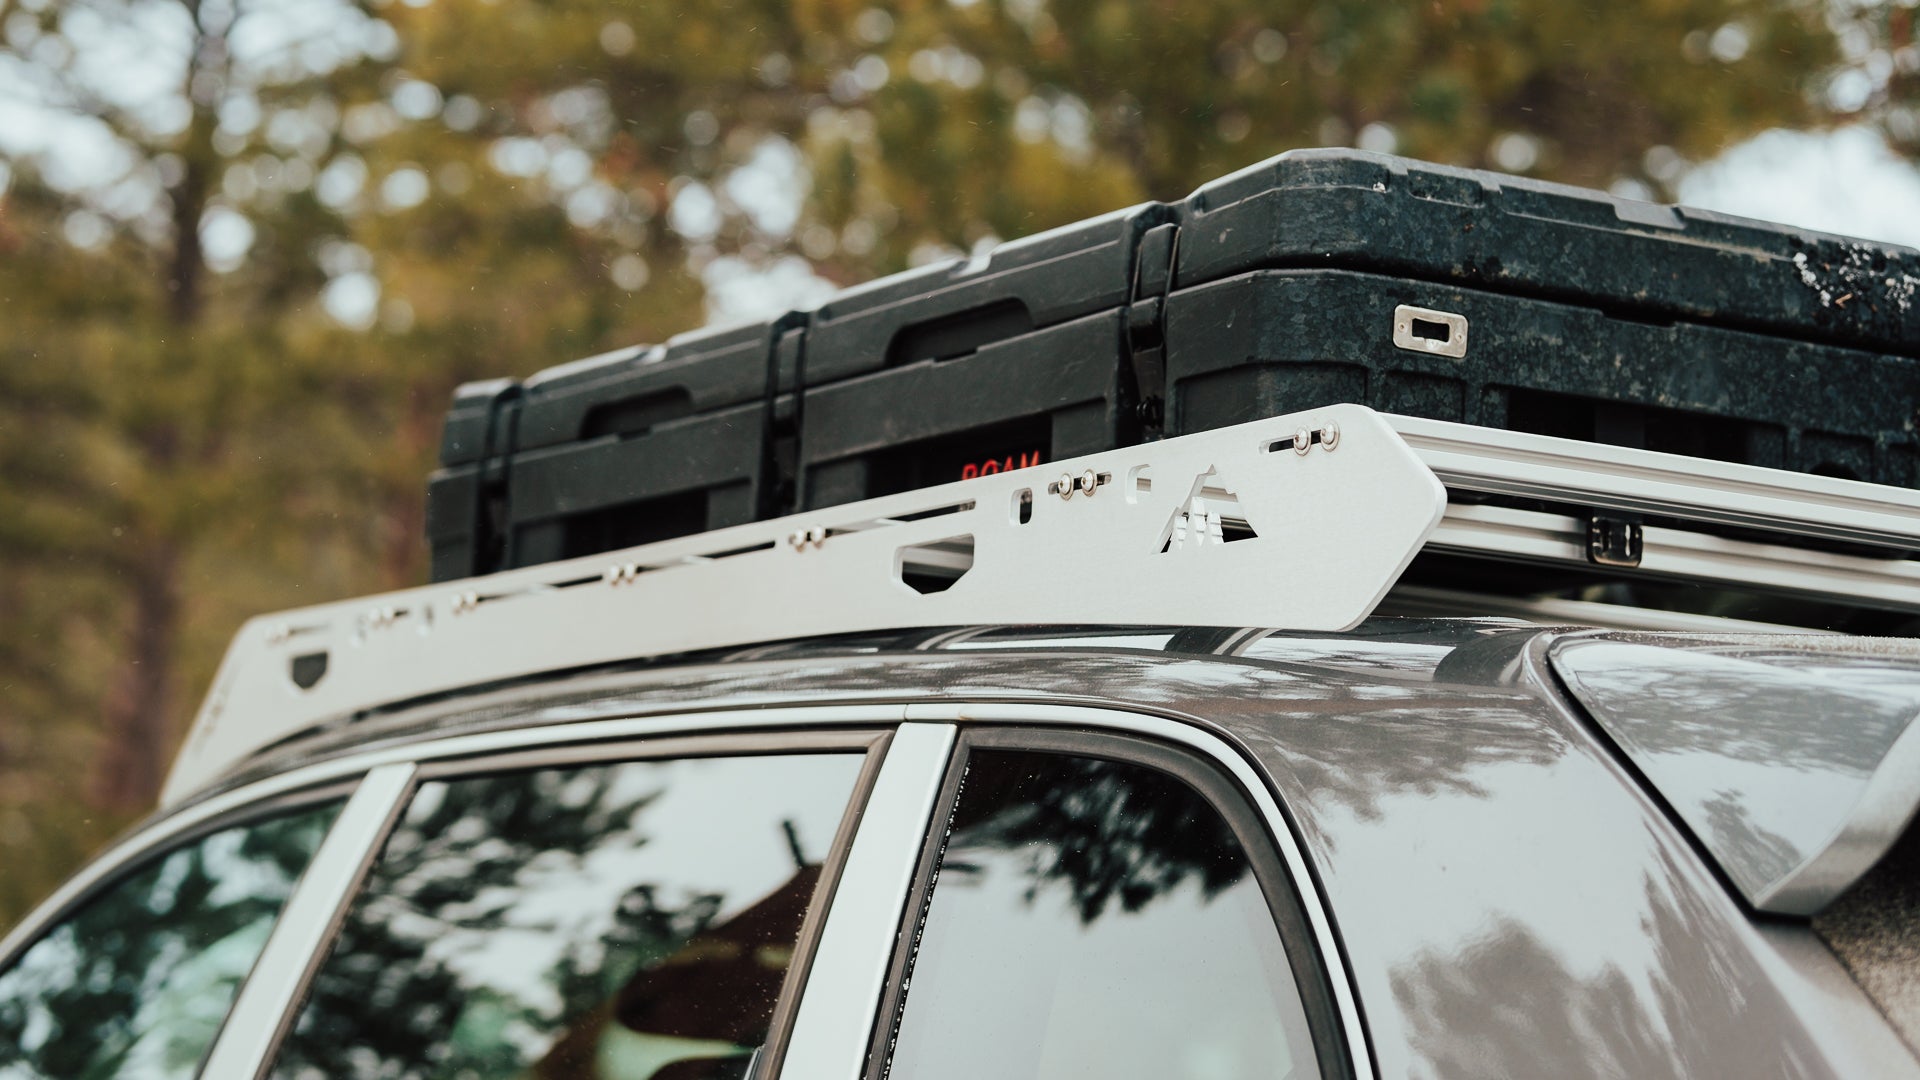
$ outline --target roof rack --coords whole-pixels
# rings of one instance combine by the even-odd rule
[[[981,623],[1169,624],[1339,631],[1363,621],[1422,550],[1777,591],[1920,613],[1920,565],[1905,557],[1920,546],[1920,492],[1374,412],[1358,405],[1338,405],[593,556],[253,619],[236,636],[168,781],[162,800],[171,804],[258,750],[329,720],[467,686],[579,667],[747,643],[866,630]],[[1860,554],[1808,549],[1841,542]]]

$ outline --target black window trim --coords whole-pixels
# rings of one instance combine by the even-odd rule
[[[1321,1080],[1353,1080],[1357,1075],[1329,968],[1322,958],[1311,921],[1266,820],[1242,784],[1198,749],[1181,747],[1141,735],[1093,728],[1043,726],[1039,724],[997,723],[962,728],[950,759],[929,835],[920,855],[870,1040],[863,1080],[886,1080],[905,1005],[908,974],[925,924],[938,864],[945,851],[971,751],[978,749],[1004,749],[1089,757],[1135,764],[1161,770],[1188,784],[1227,821],[1247,855],[1276,924],[1306,1016]]]

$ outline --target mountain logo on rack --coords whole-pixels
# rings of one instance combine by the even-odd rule
[[[1235,542],[1258,536],[1242,512],[1238,496],[1220,481],[1216,469],[1210,468],[1193,481],[1190,495],[1174,513],[1164,530],[1160,549],[1162,553]]]

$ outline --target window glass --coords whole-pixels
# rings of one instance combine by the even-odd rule
[[[648,761],[499,774],[421,785],[352,909],[277,1063],[274,1076],[297,1080],[532,1077],[682,1080],[741,1076],[768,1033],[773,1009],[824,859],[848,802],[863,758],[857,753]]]
[[[1223,817],[1184,781],[1139,765],[1047,753],[982,750],[972,753],[928,905],[892,1055],[889,1075],[907,1080],[1099,1077],[1103,1080],[1219,1080],[1316,1076],[1310,1033],[1272,914],[1237,838]]]
[[[335,802],[209,834],[147,863],[90,900],[34,943],[0,979],[0,1078],[181,1078],[194,1076],[300,873],[315,851],[341,804]]]

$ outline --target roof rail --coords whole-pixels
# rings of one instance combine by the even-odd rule
[[[1372,412],[1358,405],[1338,405],[608,553],[253,619],[236,636],[169,778],[162,802],[173,803],[260,749],[334,718],[464,687],[572,668],[754,642],[867,630],[980,623],[1172,624],[1339,631],[1366,618],[1422,549],[1778,590],[1920,613],[1920,565],[1903,557],[1920,546],[1920,492]],[[1887,557],[1806,552],[1807,540],[1865,545]],[[1450,494],[1529,499],[1520,507],[1447,500]],[[1745,529],[1754,540],[1689,529],[1689,523]]]

